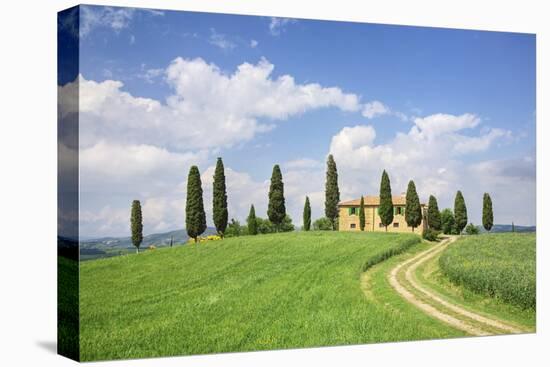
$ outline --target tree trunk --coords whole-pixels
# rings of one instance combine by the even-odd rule
[[[389,231],[388,230],[388,227],[386,225],[385,227],[385,232]]]
[[[198,241],[198,237],[194,237],[194,242],[197,243]]]
[[[136,252],[138,255],[139,251],[139,247],[136,247]]]

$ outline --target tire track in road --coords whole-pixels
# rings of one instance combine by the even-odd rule
[[[431,290],[419,284],[414,275],[414,271],[421,265],[439,254],[450,244],[456,240],[456,237],[448,237],[443,242],[417,254],[411,258],[395,266],[389,273],[388,278],[391,286],[407,301],[431,316],[456,328],[475,336],[492,335],[497,334],[493,331],[487,330],[487,325],[504,333],[521,333],[526,331],[510,325],[502,321],[495,318],[489,318],[468,310],[458,305],[445,300]],[[426,301],[416,296],[411,290],[412,288],[426,297]],[[404,273],[404,279],[400,279],[399,274]],[[456,315],[461,315],[462,318],[457,318]]]

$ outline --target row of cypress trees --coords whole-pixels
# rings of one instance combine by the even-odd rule
[[[447,220],[443,220],[442,216],[449,216],[450,208],[440,212],[438,207],[437,200],[432,194],[429,198],[427,217],[429,228],[438,231],[444,230],[446,232],[450,232],[451,228],[443,228],[445,227],[449,227],[449,225],[445,226]],[[454,204],[454,211],[452,211],[452,225],[456,231],[456,232],[461,233],[467,225],[468,219],[467,210],[464,198],[462,193],[459,189],[456,194]],[[482,226],[489,232],[492,228],[494,223],[492,200],[489,193],[484,193],[483,197],[482,216]]]
[[[329,155],[327,159],[327,163],[325,189],[325,216],[330,222],[333,230],[337,230],[338,208],[338,204],[340,200],[340,194],[338,184],[338,176],[337,167],[333,156]],[[387,227],[393,222],[394,216],[390,179],[385,169],[382,174],[380,186],[380,197],[379,214],[382,223],[387,231]],[[422,220],[422,212],[419,199],[414,182],[411,180],[409,183],[406,198],[406,208],[405,215],[407,223],[413,230],[421,224]],[[310,230],[311,222],[311,208],[309,199],[306,195],[303,213],[304,230]],[[361,198],[359,212],[360,228],[363,232],[365,226],[364,199],[362,195]]]
[[[198,238],[207,229],[203,198],[202,185],[198,166],[192,166],[189,172],[187,184],[186,213],[186,229],[189,236],[197,242]],[[224,167],[222,159],[218,157],[215,170],[213,184],[213,222],[219,235],[223,238],[228,222],[227,195]],[[283,178],[279,165],[274,165],[272,173],[268,197],[269,201],[267,214],[270,222],[278,229],[286,216]],[[329,155],[327,159],[327,164],[325,188],[325,215],[330,222],[333,230],[337,230],[338,206],[340,199],[337,168],[333,156]],[[387,232],[387,227],[393,222],[394,214],[390,180],[385,169],[381,177],[379,197],[380,201],[378,210],[381,221]],[[411,179],[408,184],[406,196],[405,219],[412,231],[421,224],[423,215],[415,184]],[[133,200],[131,214],[131,225],[132,241],[138,252],[143,238],[142,212],[139,200]],[[459,233],[465,228],[468,219],[466,205],[461,191],[457,191],[454,208],[454,223]],[[438,207],[436,199],[432,194],[429,199],[427,218],[429,228],[435,230],[441,230],[442,226],[441,214]],[[493,225],[492,201],[489,194],[485,193],[483,199],[483,214],[482,219],[484,228],[489,231]],[[311,204],[308,196],[306,196],[303,213],[303,229],[309,231],[311,227]],[[361,195],[359,215],[360,227],[362,232],[365,227],[364,199]],[[257,233],[256,223],[254,219],[248,232]],[[248,218],[256,218],[254,205],[252,204]]]
[[[188,175],[186,209],[186,229],[189,236],[197,242],[198,238],[206,229],[206,217],[203,203],[201,182],[198,167],[192,166]],[[227,194],[224,169],[222,159],[218,158],[214,175],[213,186],[213,221],[217,232],[223,239],[228,223]],[[286,210],[284,192],[284,185],[281,171],[279,165],[275,165],[273,169],[268,197],[268,218],[278,231],[286,216]],[[255,209],[252,204],[248,218],[256,218]],[[257,233],[256,222],[255,219],[250,229],[253,233]]]

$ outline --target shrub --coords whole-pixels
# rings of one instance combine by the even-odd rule
[[[478,235],[479,233],[479,228],[472,223],[471,223],[467,225],[465,229],[466,234],[471,235]]]
[[[239,236],[242,234],[243,230],[242,225],[241,227],[240,222],[232,218],[226,229],[225,233],[225,237],[234,237]]]
[[[282,232],[290,232],[295,230],[295,227],[290,216],[287,214],[283,220],[279,228],[279,231]]]
[[[441,228],[444,234],[458,234],[457,227],[456,229],[455,223],[454,214],[452,210],[448,208],[445,208],[441,213]]]
[[[423,232],[422,236],[425,240],[432,241],[437,241],[438,239],[438,237],[441,232],[430,228],[428,228]]]
[[[314,221],[313,225],[313,229],[316,230],[331,230],[333,229],[331,220],[329,218],[323,217]]]

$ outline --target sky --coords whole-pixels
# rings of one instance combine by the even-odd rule
[[[414,180],[422,203],[432,194],[437,197],[440,209],[453,206],[456,191],[461,189],[466,201],[469,221],[480,225],[483,192],[491,193],[496,224],[534,225],[536,221],[536,112],[535,35],[526,34],[387,25],[111,7],[81,6],[79,31],[80,53],[79,75],[73,79],[60,81],[59,96],[79,90],[80,235],[84,237],[129,236],[129,216],[132,199],[142,200],[145,234],[184,228],[187,172],[192,164],[200,167],[208,226],[212,226],[212,178],[217,157],[223,157],[226,173],[230,217],[244,222],[252,203],[258,216],[266,217],[269,181],[274,163],[282,167],[287,211],[297,226],[302,224],[302,211],[306,194],[311,199],[313,219],[324,216],[324,188],[326,157],[333,153],[337,166],[342,201],[378,193],[382,170],[388,170],[394,195],[405,191],[409,180]],[[70,107],[60,104],[60,117],[69,114]]]

